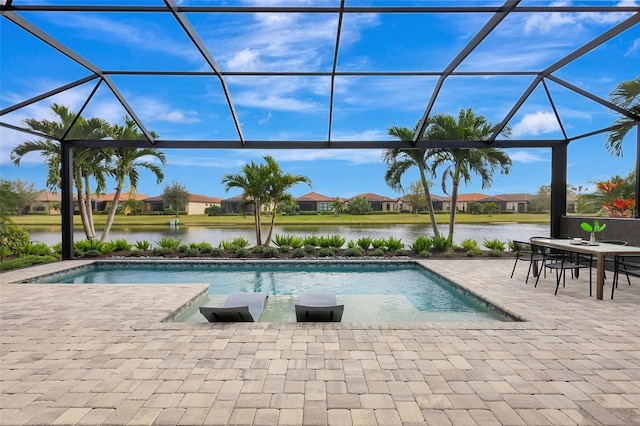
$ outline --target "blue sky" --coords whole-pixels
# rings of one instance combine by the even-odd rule
[[[142,173],[138,193],[161,195],[164,185],[177,180],[193,193],[226,198],[238,194],[225,192],[220,182],[225,174],[238,172],[247,161],[260,161],[263,155],[272,155],[285,171],[308,176],[313,184],[311,190],[330,196],[348,197],[368,191],[392,197],[399,196],[383,180],[385,168],[380,150],[255,150],[246,149],[202,150],[166,149],[165,181],[158,187],[151,173]],[[337,24],[336,14],[225,14],[221,16],[193,13],[186,15],[221,69],[232,71],[331,71]],[[52,12],[25,12],[20,15],[104,70],[206,71],[210,69],[171,15],[163,13],[71,13],[62,18]],[[382,14],[345,14],[337,66],[338,71],[442,71],[493,14],[451,14],[420,15]],[[543,69],[628,17],[630,13],[561,13],[538,14],[520,13],[510,15],[457,70],[462,71],[534,71]],[[234,140],[238,137],[217,77],[147,77],[115,75],[112,80],[149,129],[159,134],[161,139],[194,140]],[[246,140],[327,140],[330,77],[295,77],[229,76],[227,82]],[[391,126],[413,127],[421,117],[438,77],[340,77],[336,77],[332,140],[388,140],[387,129]],[[0,19],[0,108],[4,108],[88,75],[88,71],[8,21]],[[605,99],[618,82],[635,78],[640,71],[640,29],[638,25],[557,71],[555,75]],[[432,112],[456,115],[461,108],[470,108],[497,124],[532,81],[533,76],[489,77],[457,76],[447,78]],[[633,130],[623,145],[624,157],[612,157],[604,148],[605,134],[570,143],[568,182],[574,186],[593,187],[590,183],[617,174],[625,176],[635,167],[637,133]],[[491,193],[534,192],[550,182],[550,149],[507,149],[514,165],[509,176],[495,175],[492,187],[483,191],[478,178],[460,191]],[[552,82],[548,86],[570,137],[610,125],[617,117],[606,108]],[[539,86],[510,122],[514,139],[559,138],[561,131],[543,88]],[[37,154],[27,155],[19,168],[10,163],[10,151],[18,144],[35,137],[0,127],[0,175],[5,179],[22,179],[34,183],[37,189],[45,188],[46,168]],[[49,106],[53,101],[78,110],[95,85],[95,80],[0,117],[0,121],[20,126],[25,118],[51,119]],[[103,83],[83,114],[102,118],[119,123],[126,112]],[[339,1],[264,1],[226,2],[232,5],[339,5]],[[447,2],[347,1],[347,6],[414,4],[435,5]],[[548,2],[523,0],[521,5],[590,4],[594,2]],[[128,1],[83,1],[87,4],[131,4]],[[191,0],[177,2],[185,6],[220,3]],[[602,2],[597,4],[637,6],[636,1]],[[305,184],[291,190],[295,197],[310,191]],[[408,173],[402,183],[406,186],[417,179],[417,173]],[[136,1],[139,5],[163,5],[161,0]],[[42,4],[42,1],[14,0],[14,4]],[[499,6],[503,2],[485,1],[474,4]],[[442,194],[438,180],[432,193]]]

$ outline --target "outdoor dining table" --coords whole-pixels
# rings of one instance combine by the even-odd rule
[[[623,255],[640,255],[640,247],[634,246],[626,246],[608,243],[598,243],[598,245],[574,244],[571,239],[559,239],[534,237],[530,239],[531,243],[541,246],[579,253],[590,254],[596,256],[596,298],[603,301],[604,278],[605,272],[605,258],[608,256]]]

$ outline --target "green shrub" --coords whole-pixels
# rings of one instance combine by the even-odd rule
[[[470,250],[479,250],[479,247],[477,241],[473,239],[465,239],[461,244],[462,249],[467,252]]]
[[[189,248],[189,246],[187,245],[180,245],[177,249],[178,252],[181,253],[185,253]]]
[[[326,235],[328,236],[320,237],[319,242],[320,247],[324,247],[335,248],[340,249],[345,243],[347,239],[338,235],[330,235],[332,236]]]
[[[303,249],[305,252],[310,254],[315,252],[316,251],[316,247],[312,245],[305,245],[303,248]]]
[[[8,248],[9,255],[17,255],[21,254],[20,249],[25,247],[28,243],[30,246],[30,238],[28,232],[23,228],[1,222],[0,223],[0,246]]]
[[[187,248],[184,253],[186,257],[198,257],[200,254],[200,250],[196,248],[192,247],[187,247]]]
[[[414,243],[409,246],[413,252],[422,256],[422,252],[429,251],[433,245],[433,241],[430,237],[424,236],[418,236],[414,242]]]
[[[24,254],[34,256],[53,256],[54,252],[46,243],[38,242],[40,243],[29,244],[29,246],[25,249]]]
[[[128,243],[128,241],[124,239],[119,239],[115,240],[112,240],[108,243],[106,244],[110,245],[113,250],[111,251],[123,251],[130,250],[133,246],[132,244]]]
[[[385,254],[385,249],[382,247],[380,247],[375,249],[368,255],[378,257],[386,255]]]
[[[272,241],[277,247],[288,246],[292,246],[292,242],[294,238],[298,238],[293,235],[287,234],[289,235],[284,235],[276,234],[273,240]]]
[[[293,248],[291,246],[285,245],[284,246],[278,247],[279,252],[284,253],[289,253]]]
[[[488,255],[491,257],[500,257],[504,256],[504,250],[495,249],[491,249],[488,251]]]
[[[397,239],[393,237],[389,237],[386,242],[386,246],[388,250],[393,251],[402,250],[404,247],[404,243],[402,243],[401,239]]]
[[[433,239],[433,246],[434,250],[443,252],[452,247],[452,235],[448,236],[450,237],[445,237],[441,235],[439,236],[434,236]]]
[[[169,248],[173,250],[177,250],[180,246],[181,241],[179,240],[174,239],[165,237],[162,237],[160,241],[156,242],[157,246],[161,248]]]
[[[387,245],[387,241],[383,238],[379,238],[377,239],[373,239],[371,244],[374,249],[376,249],[385,248]]]
[[[352,247],[345,250],[344,255],[350,257],[356,257],[363,256],[365,253],[365,249],[364,249],[360,246],[354,246],[356,247]]]
[[[478,256],[482,254],[482,251],[478,248],[476,249],[470,249],[466,251],[466,255],[469,257],[473,257]]]
[[[102,248],[104,247],[104,243],[103,243],[98,240],[92,239],[94,240],[90,240],[84,239],[86,240],[81,240],[74,242],[74,252],[78,253],[82,252],[93,251],[91,250],[101,252]]]
[[[372,238],[370,237],[363,237],[359,238],[356,244],[364,250],[365,253],[371,246],[372,244]]]
[[[163,247],[162,246],[154,248],[154,252],[155,254],[165,256],[174,254],[175,251],[176,250],[170,247]]]
[[[56,254],[61,255],[62,251],[62,243],[60,242],[51,246],[52,249]]]
[[[226,252],[224,249],[220,248],[212,248],[212,249],[209,253],[211,257],[224,257],[226,256]]]
[[[443,254],[444,257],[446,258],[450,258],[455,256],[455,252],[454,250],[450,248],[451,249],[447,249]]]
[[[100,252],[102,251],[91,249],[93,250],[88,250],[83,252],[82,257],[90,257],[88,258],[98,257],[102,256],[103,252]]]
[[[278,257],[279,253],[278,249],[274,247],[264,247],[262,251],[262,257],[267,258],[273,258]]]
[[[257,245],[251,249],[251,253],[258,254],[264,253],[263,252],[266,247],[265,247],[261,245]]]
[[[200,251],[200,252],[207,253],[211,252],[213,249],[212,245],[207,242],[203,241],[199,243],[197,243],[193,242],[189,244],[189,247],[194,248]]]
[[[427,258],[432,256],[432,255],[431,251],[427,250],[426,250],[419,252],[418,256],[423,257]]]
[[[44,256],[38,256],[29,255],[21,257],[5,260],[0,261],[0,271],[4,271],[17,269],[34,265],[39,264],[52,263],[58,261],[57,257],[52,255]]]
[[[292,257],[297,258],[302,258],[306,257],[307,253],[303,248],[298,248],[294,250],[292,254]]]
[[[331,257],[335,255],[334,249],[333,251],[332,248],[328,247],[324,247],[318,252],[318,256],[321,257]]]
[[[250,257],[251,253],[248,249],[243,247],[239,247],[235,252],[235,257],[240,258],[246,258]]]
[[[139,250],[146,251],[150,249],[150,245],[149,241],[145,240],[137,240],[134,245],[137,250]]]
[[[502,252],[506,251],[506,247],[505,243],[497,239],[495,239],[489,240],[485,239],[483,244],[487,249],[492,250],[496,250]]]
[[[304,237],[303,242],[303,246],[308,246],[319,247],[320,245],[320,237],[319,237],[315,235],[310,235],[312,236],[308,236]]]
[[[232,240],[231,244],[239,247],[244,248],[248,246],[249,245],[249,241],[246,239],[242,237],[237,237]]]

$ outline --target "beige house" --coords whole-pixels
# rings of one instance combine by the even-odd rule
[[[37,193],[34,203],[26,209],[26,214],[35,213],[45,213],[49,215],[59,215],[60,211],[61,195],[43,190]]]
[[[189,202],[186,207],[187,215],[199,215],[206,214],[205,212],[208,207],[212,207],[214,206],[221,207],[222,198],[218,197],[211,197],[203,195],[197,194],[190,194]]]

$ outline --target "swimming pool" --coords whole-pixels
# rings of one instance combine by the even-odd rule
[[[344,322],[399,322],[450,321],[511,321],[515,320],[482,300],[465,292],[461,288],[413,262],[251,262],[135,262],[100,262],[62,274],[51,275],[35,281],[42,283],[93,284],[98,283],[136,283],[145,284],[162,283],[210,283],[207,297],[189,310],[177,316],[175,321],[199,322],[204,320],[197,311],[197,307],[204,304],[221,305],[226,295],[234,291],[267,292],[269,297],[260,321],[295,321],[294,306],[298,294],[310,291],[336,293],[340,304],[345,303]]]

